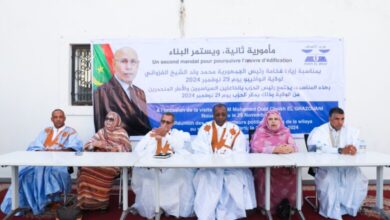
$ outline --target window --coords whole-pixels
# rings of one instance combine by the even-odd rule
[[[76,106],[85,105],[92,105],[92,81],[91,58],[91,54],[90,45],[72,45],[72,89],[71,93],[72,99],[72,105],[78,105]]]

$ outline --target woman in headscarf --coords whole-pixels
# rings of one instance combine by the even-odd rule
[[[270,110],[265,115],[263,119],[257,128],[250,143],[251,147],[251,152],[255,153],[282,154],[297,152],[298,150],[295,144],[289,129],[285,127],[283,120],[280,114],[277,110]],[[296,171],[292,168],[271,168],[271,212],[275,214],[278,205],[284,200],[288,199],[289,203],[295,205],[296,195]],[[257,197],[257,203],[259,207],[264,207],[264,201],[265,171],[263,168],[255,169],[255,185]]]
[[[120,169],[116,167],[82,167],[79,171],[77,183],[78,196],[77,197],[78,202],[77,206],[81,209],[97,210],[96,209],[104,210],[108,208],[109,202],[110,191],[112,187],[114,179],[120,174]],[[131,146],[127,132],[121,127],[121,118],[116,112],[109,112],[106,116],[104,124],[104,128],[100,129],[84,146],[85,151],[106,152],[127,152],[131,151]]]

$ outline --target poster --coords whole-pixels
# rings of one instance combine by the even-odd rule
[[[212,120],[212,106],[217,103],[225,103],[228,108],[228,120],[237,123],[245,134],[256,128],[262,119],[265,112],[274,107],[280,111],[286,126],[295,134],[309,133],[313,128],[328,121],[328,112],[330,108],[337,106],[343,107],[345,99],[343,61],[343,40],[335,38],[213,38],[211,39],[159,39],[99,40],[93,42],[94,65],[94,87],[95,91],[115,74],[115,52],[123,48],[132,48],[137,54],[138,63],[137,74],[132,83],[143,90],[146,98],[147,114],[151,127],[158,127],[162,112],[172,112],[176,115],[175,128],[187,131],[194,135],[203,122]],[[104,47],[109,48],[111,55],[102,55],[107,63],[111,60],[111,65],[107,64],[106,72],[102,71],[102,65],[95,50]],[[105,73],[106,79],[101,79]]]

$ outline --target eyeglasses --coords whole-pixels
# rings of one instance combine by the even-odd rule
[[[163,120],[159,121],[162,123],[160,124],[164,124],[164,123],[168,125],[172,124],[174,122]]]
[[[114,122],[115,119],[110,117],[107,117],[106,116],[105,121],[109,121]]]
[[[126,65],[130,64],[131,65],[135,65],[139,63],[139,60],[134,59],[130,59],[130,60],[125,58],[123,59],[116,59],[116,61],[122,64]]]

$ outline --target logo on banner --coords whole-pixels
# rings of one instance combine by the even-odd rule
[[[326,54],[331,50],[324,47],[318,48],[317,47],[317,46],[309,46],[306,48],[301,50],[306,54],[307,54],[305,60],[305,65],[327,65],[327,59]]]

